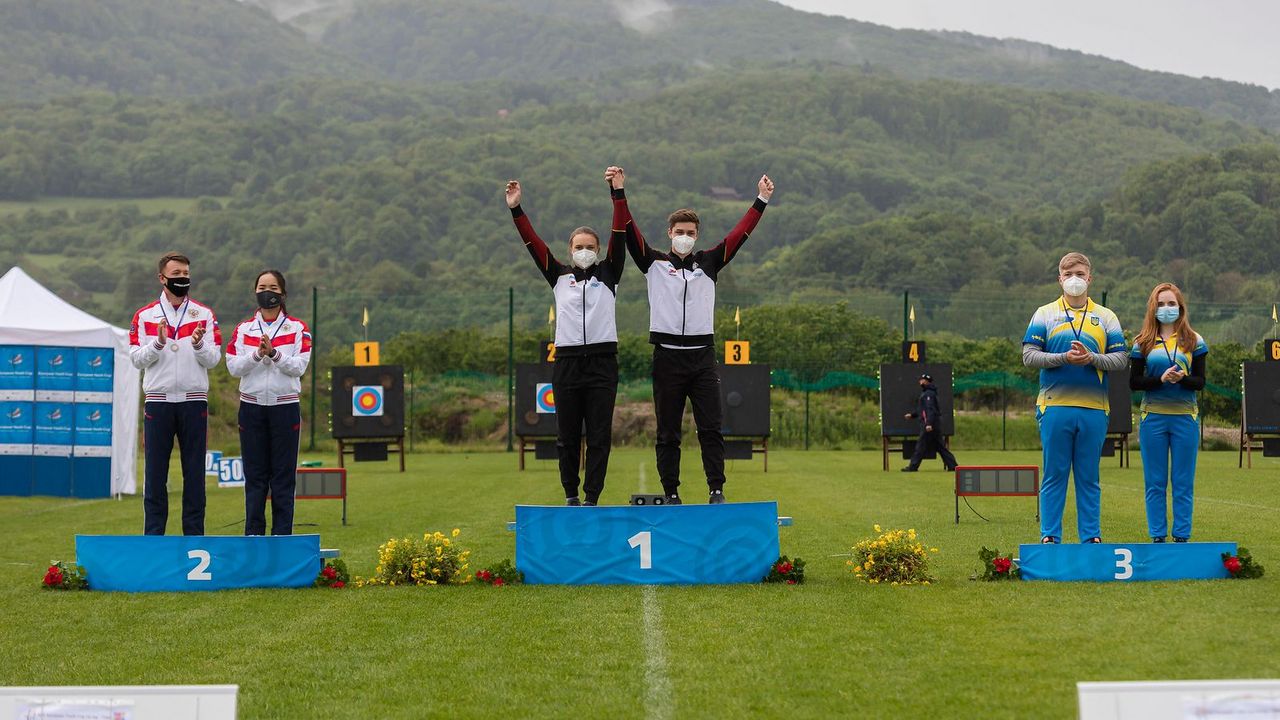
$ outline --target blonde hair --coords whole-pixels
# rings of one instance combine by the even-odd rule
[[[1091,272],[1091,263],[1088,257],[1081,253],[1077,252],[1070,252],[1063,256],[1059,262],[1058,266],[1059,274],[1067,267],[1082,264]]]

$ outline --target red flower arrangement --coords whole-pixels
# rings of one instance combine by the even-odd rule
[[[804,573],[805,561],[798,557],[793,560],[783,555],[771,566],[769,574],[762,578],[762,582],[785,583],[791,585],[803,584],[804,580]]]
[[[977,578],[986,581],[1020,579],[1020,571],[1016,566],[1011,555],[1001,555],[998,549],[988,549],[984,546],[979,552],[979,557],[983,564],[983,572]]]
[[[325,587],[335,589],[343,589],[350,581],[350,576],[344,561],[340,559],[322,561],[322,566],[314,583],[314,587]]]
[[[42,588],[53,590],[87,590],[88,586],[86,573],[79,565],[72,565],[69,569],[60,561],[53,561],[46,571],[42,581]]]
[[[523,573],[516,569],[510,560],[504,560],[498,564],[476,572],[475,579],[480,583],[495,586],[502,586],[523,583]]]
[[[1232,579],[1250,579],[1262,577],[1265,569],[1254,561],[1247,548],[1239,547],[1236,556],[1225,552],[1221,555],[1224,566]]]

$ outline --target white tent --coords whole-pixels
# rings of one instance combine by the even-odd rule
[[[129,338],[127,329],[115,327],[69,304],[41,285],[18,267],[13,267],[0,280],[0,345],[21,345],[114,348],[113,416],[111,456],[111,494],[136,494],[136,462],[138,417],[140,393],[140,373],[129,360]]]

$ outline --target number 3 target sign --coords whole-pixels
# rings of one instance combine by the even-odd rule
[[[540,414],[552,414],[556,413],[553,387],[551,383],[537,383],[535,402],[536,412]]]
[[[372,385],[370,386],[354,386],[352,390],[352,413],[354,417],[382,417],[384,409],[384,398],[382,385]]]

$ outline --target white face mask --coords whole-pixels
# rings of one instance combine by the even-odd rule
[[[676,234],[671,239],[673,250],[680,255],[687,255],[694,247],[696,240],[693,236],[682,234]]]
[[[585,269],[597,263],[598,256],[596,251],[589,249],[580,249],[572,253],[573,264],[582,269]]]
[[[1065,294],[1072,297],[1078,297],[1084,295],[1087,291],[1088,287],[1088,283],[1084,278],[1077,276],[1071,276],[1062,282],[1062,286]]]

